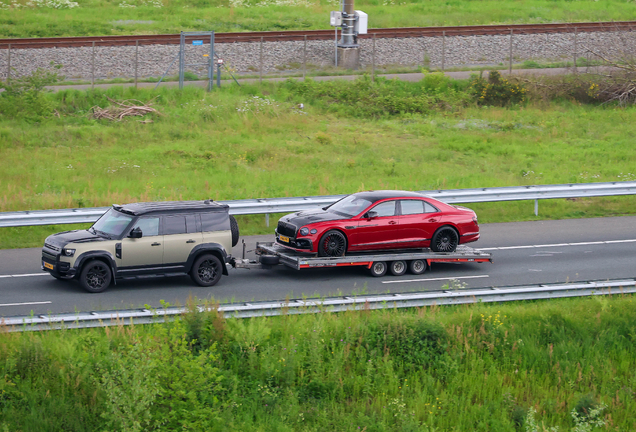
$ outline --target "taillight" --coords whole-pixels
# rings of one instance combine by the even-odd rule
[[[473,222],[476,224],[478,224],[478,219],[476,215],[475,214],[472,218]]]

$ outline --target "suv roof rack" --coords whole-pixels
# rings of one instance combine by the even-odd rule
[[[182,211],[221,212],[228,212],[230,207],[226,204],[222,204],[209,199],[202,201],[173,201],[132,203],[123,205],[113,205],[113,208],[118,211],[134,215],[138,215],[161,212],[161,213],[170,212],[177,213]]]

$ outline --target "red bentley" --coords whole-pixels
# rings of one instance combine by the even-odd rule
[[[301,252],[316,253],[320,256],[341,256],[348,252],[395,249],[429,248],[436,252],[453,252],[461,244],[477,241],[480,237],[476,213],[465,207],[450,205],[418,193],[403,191],[369,191],[349,195],[329,206],[320,209],[303,211],[284,216],[279,220],[276,232],[276,243]]]

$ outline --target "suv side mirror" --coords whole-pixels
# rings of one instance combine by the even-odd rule
[[[366,218],[368,219],[372,219],[378,217],[378,213],[375,211],[368,211],[365,215]]]
[[[129,235],[130,238],[142,238],[143,233],[140,227],[135,227],[137,228],[132,229]]]

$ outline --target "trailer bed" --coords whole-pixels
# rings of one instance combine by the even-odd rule
[[[450,253],[434,252],[429,249],[423,249],[377,252],[352,254],[340,257],[319,257],[315,255],[298,252],[277,244],[269,243],[257,243],[256,250],[257,255],[273,255],[279,257],[280,263],[288,267],[298,270],[309,268],[353,266],[365,266],[369,269],[375,262],[387,262],[400,261],[423,260],[430,266],[433,262],[441,263],[488,262],[493,263],[492,255],[488,253],[462,245],[458,246],[455,252]]]

